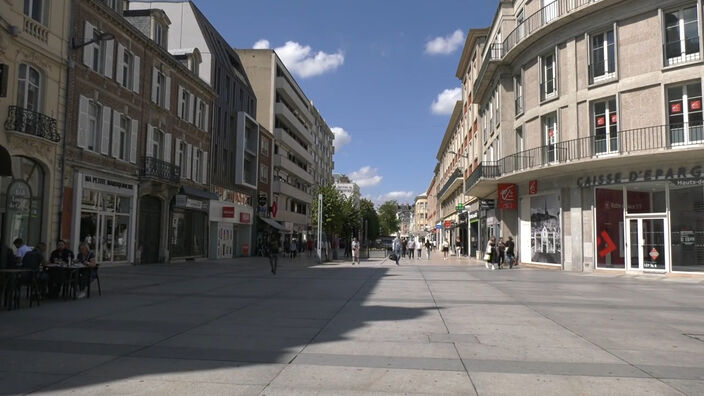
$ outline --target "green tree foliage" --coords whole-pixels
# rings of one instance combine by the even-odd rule
[[[340,230],[340,234],[345,241],[349,241],[355,235],[359,236],[359,232],[361,228],[361,217],[359,208],[355,204],[353,197],[347,198],[341,196],[342,201],[341,204],[342,226],[342,230]]]
[[[381,234],[385,236],[392,235],[399,231],[399,222],[396,216],[398,208],[398,203],[394,200],[384,202],[379,208],[378,213],[380,226],[380,230]]]
[[[375,209],[372,201],[365,199],[360,199],[360,214],[363,221],[366,220],[367,224],[367,236],[370,241],[375,241],[379,235],[379,217]]]
[[[323,209],[322,230],[329,236],[341,233],[344,224],[343,211],[343,203],[345,200],[334,186],[332,184],[320,187],[313,203],[312,218],[313,226],[317,229],[319,202],[317,197],[318,193],[323,195]]]

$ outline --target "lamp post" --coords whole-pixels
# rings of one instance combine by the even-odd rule
[[[462,179],[463,183],[462,186],[462,201],[463,207],[467,200],[466,197],[466,179],[464,174],[467,170],[467,164],[466,164],[460,168],[463,170]],[[467,246],[466,253],[469,260],[470,257],[470,250],[471,252],[470,243],[470,229],[469,212],[467,208],[467,215],[466,219],[467,223]],[[459,154],[453,151],[447,151],[451,154],[458,155],[467,160],[467,163],[469,162],[469,154]]]

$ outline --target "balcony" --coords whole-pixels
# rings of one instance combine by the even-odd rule
[[[505,179],[524,171],[543,169],[553,169],[557,165],[561,166],[558,171],[544,172],[547,177],[568,171],[562,165],[573,164],[575,170],[584,168],[584,162],[589,161],[601,160],[605,158],[618,159],[620,163],[614,163],[613,167],[620,165],[627,165],[625,162],[641,160],[654,153],[670,152],[681,158],[692,156],[698,158],[702,155],[700,150],[687,152],[678,150],[689,148],[704,148],[704,124],[700,123],[655,126],[621,131],[612,136],[603,135],[591,136],[541,146],[507,156],[494,163],[482,163],[467,180],[467,191],[473,196],[484,197],[495,190],[495,183],[481,183],[499,178]],[[536,177],[541,175],[531,175]]]
[[[54,142],[60,141],[60,137],[57,131],[57,123],[56,119],[47,116],[40,113],[16,106],[9,106],[8,111],[8,117],[4,124],[5,130],[18,132],[45,139]]]
[[[299,96],[294,89],[288,82],[284,77],[276,77],[276,90],[286,98],[288,102],[298,107],[301,114],[313,125],[315,121],[312,114],[308,109],[308,107]]]
[[[274,156],[274,166],[284,169],[292,173],[307,183],[314,184],[314,179],[312,175],[307,171],[299,166],[295,163],[282,155],[279,154]]]
[[[297,213],[289,211],[285,208],[280,208],[275,219],[275,220],[280,221],[306,226],[310,223],[309,219],[307,215]]]
[[[274,131],[276,139],[292,149],[300,156],[305,160],[312,164],[313,161],[313,156],[309,153],[307,149],[305,148],[298,142],[285,130],[281,128],[276,128]]]
[[[49,31],[45,26],[31,18],[24,16],[24,32],[43,43],[48,43]]]
[[[178,184],[180,180],[180,168],[168,162],[151,157],[142,157],[143,166],[140,172],[140,176],[152,178],[169,183]]]
[[[296,130],[302,138],[306,140],[310,144],[314,144],[315,142],[312,135],[308,129],[303,125],[293,113],[285,104],[281,102],[277,102],[275,105],[275,115],[280,115],[286,122],[288,124]]]
[[[313,202],[313,197],[309,194],[285,182],[279,181],[274,181],[273,186],[273,192],[288,196],[298,200],[305,203],[309,204]]]
[[[461,182],[463,177],[462,172],[458,167],[448,179],[446,183],[443,186],[438,192],[437,197],[441,200],[454,184],[458,181]]]

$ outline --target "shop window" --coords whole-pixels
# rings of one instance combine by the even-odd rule
[[[558,264],[562,264],[561,225],[561,212],[559,195],[555,194],[550,194],[530,198],[530,228],[531,262],[537,263]]]
[[[591,41],[590,66],[592,82],[597,82],[607,80],[615,77],[616,72],[615,38],[613,29],[608,31],[591,35]]]
[[[685,145],[693,143],[701,143],[704,139],[704,134],[702,112],[702,92],[700,80],[695,83],[679,86],[675,86],[667,88],[669,136],[670,142],[673,146],[680,145]]]
[[[31,111],[40,112],[40,108],[42,95],[42,74],[38,69],[30,65],[24,63],[19,65],[18,84],[18,89],[17,106]]]
[[[598,188],[596,191],[596,202],[595,206],[596,214],[596,244],[597,268],[614,268],[625,269],[624,242],[624,225],[623,192],[622,188],[614,189]]]
[[[684,188],[670,189],[670,202],[677,203],[671,206],[670,214],[672,268],[673,271],[697,272],[704,272],[704,193],[701,186]]]
[[[12,177],[0,177],[0,201],[5,206],[0,210],[4,212],[2,227],[2,232],[8,245],[16,238],[22,238],[27,245],[34,246],[42,240],[42,231],[45,226],[43,219],[45,172],[38,163],[28,157],[12,156],[11,161]]]
[[[664,13],[665,23],[665,65],[667,66],[699,60],[700,58],[700,43],[697,8],[696,4],[689,7],[670,11]]]
[[[593,119],[594,153],[599,154],[618,152],[618,117],[616,109],[616,100],[613,98],[607,100],[596,102],[592,105]]]

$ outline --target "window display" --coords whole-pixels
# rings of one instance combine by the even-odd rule
[[[531,232],[531,261],[537,263],[562,264],[562,244],[561,240],[560,207],[560,200],[558,194],[550,194],[531,198],[531,216],[530,220]]]

